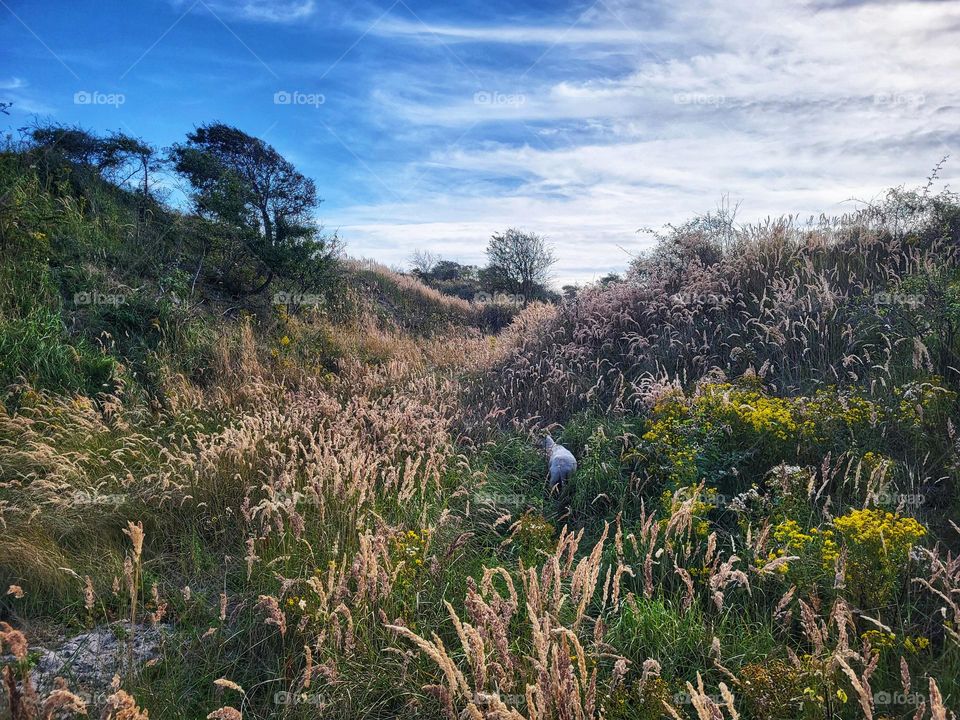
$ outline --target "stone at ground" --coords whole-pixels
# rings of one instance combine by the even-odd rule
[[[135,625],[132,642],[129,622],[121,621],[97,627],[87,632],[64,639],[47,647],[30,647],[30,654],[39,657],[31,672],[32,682],[42,695],[49,691],[58,676],[66,679],[71,689],[94,706],[100,706],[111,692],[110,687],[114,674],[124,677],[128,674],[130,653],[134,670],[159,657],[161,644],[169,628],[165,626],[154,627]],[[1,665],[7,658],[0,658]]]

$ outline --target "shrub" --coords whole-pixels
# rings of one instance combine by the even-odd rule
[[[905,573],[911,549],[927,533],[926,528],[914,519],[875,509],[852,510],[834,521],[834,526],[841,535],[848,553],[846,575],[847,582],[862,600],[873,606],[883,605],[889,598],[898,581]]]
[[[537,565],[544,556],[553,552],[556,546],[556,528],[541,514],[529,511],[522,515],[515,525],[512,531],[512,537],[517,546],[520,559],[528,566]]]
[[[807,655],[797,664],[778,659],[769,660],[761,663],[749,663],[740,668],[738,675],[741,681],[740,692],[750,716],[772,720],[813,720],[823,717],[829,706],[837,704],[832,679],[825,666]]]
[[[777,566],[777,571],[804,590],[816,594],[820,585],[832,586],[835,563],[839,556],[839,546],[833,529],[812,528],[805,532],[796,520],[788,519],[778,524],[772,532],[774,546],[762,564],[784,557],[796,557],[800,559],[782,563]]]

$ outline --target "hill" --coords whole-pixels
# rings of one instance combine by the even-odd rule
[[[960,571],[957,524],[960,273],[957,266],[960,212],[952,196],[895,191],[883,205],[846,218],[803,225],[787,220],[748,229],[713,215],[667,231],[621,282],[593,288],[566,302],[508,311],[457,300],[374,263],[325,257],[309,276],[277,274],[264,294],[254,261],[232,259],[232,238],[222,225],[144,198],[69,164],[42,165],[31,153],[9,152],[0,157],[0,382],[0,588],[5,712],[15,720],[85,706],[107,718],[441,717],[498,718],[946,718],[960,698]],[[562,494],[548,495],[535,441],[547,429],[576,455],[580,468]],[[92,660],[72,643],[112,637]]]

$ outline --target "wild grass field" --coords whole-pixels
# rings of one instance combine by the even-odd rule
[[[0,632],[2,718],[415,718],[771,720],[949,718],[960,708],[960,265],[960,204],[947,192],[893,190],[883,202],[842,218],[741,227],[721,211],[666,230],[620,282],[589,288],[557,305],[531,304],[516,313],[452,298],[373,262],[339,261],[314,285],[278,276],[273,294],[237,298],[210,269],[224,264],[232,246],[217,226],[30,151],[10,148],[0,156]],[[55,682],[34,672],[41,649],[103,627],[117,639],[118,676],[100,685],[67,661]],[[534,445],[546,430],[576,455],[580,469],[560,494],[547,493],[545,460]],[[153,658],[136,662],[136,643],[159,637]]]

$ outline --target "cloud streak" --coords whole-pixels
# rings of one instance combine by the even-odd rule
[[[222,17],[229,19],[256,22],[285,24],[303,21],[311,17],[316,9],[314,0],[201,0],[200,4]],[[194,4],[195,0],[171,0],[174,7],[182,11]]]
[[[417,247],[447,248],[475,260],[488,234],[506,225],[520,225],[548,233],[558,246],[560,281],[585,280],[626,263],[620,245],[638,250],[645,241],[634,230],[682,220],[693,213],[712,209],[724,195],[743,203],[742,218],[753,219],[782,214],[807,215],[853,209],[847,198],[874,199],[885,187],[922,182],[933,165],[960,141],[960,96],[953,80],[960,63],[960,6],[955,3],[898,2],[831,5],[759,2],[734,5],[708,0],[684,5],[651,23],[642,9],[598,3],[588,26],[568,32],[552,27],[431,26],[429,33],[409,22],[383,23],[381,32],[425,43],[515,44],[536,53],[538,44],[557,42],[536,72],[525,72],[522,61],[484,75],[486,94],[504,98],[479,102],[470,91],[475,84],[460,74],[413,93],[398,83],[376,89],[377,100],[410,125],[448,135],[472,125],[468,140],[434,150],[415,164],[427,178],[410,206],[389,202],[344,208],[344,233],[357,253],[389,254],[394,260]],[[494,195],[488,186],[451,184],[453,177],[489,177],[501,190]],[[403,188],[415,171],[406,167],[386,181]],[[608,45],[600,59],[584,44]]]

